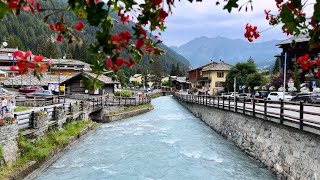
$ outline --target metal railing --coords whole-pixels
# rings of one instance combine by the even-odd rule
[[[274,118],[278,119],[280,124],[289,125],[285,122],[293,123],[297,125],[300,130],[304,130],[304,127],[308,127],[313,128],[320,130],[320,105],[301,102],[285,101],[282,100],[278,101],[274,101],[270,100],[253,98],[241,97],[231,97],[211,96],[189,95],[175,93],[174,96],[177,100],[182,101],[208,106],[224,110],[243,114],[267,120]]]

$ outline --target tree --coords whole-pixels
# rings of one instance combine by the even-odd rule
[[[176,76],[177,74],[177,68],[175,64],[172,64],[170,72],[171,77],[172,76]]]
[[[263,85],[264,80],[264,76],[263,78],[262,74],[255,72],[257,73],[248,74],[247,78],[246,79],[246,86],[251,88],[252,90],[255,86],[259,86]]]
[[[248,84],[247,83],[247,79],[249,74],[253,74],[257,73],[257,71],[256,67],[253,63],[249,62],[239,62],[229,70],[229,71],[226,78],[226,84],[227,88],[230,91],[234,89],[234,77],[236,77],[236,87]]]
[[[272,70],[272,74],[279,74],[280,72],[280,68],[281,64],[279,63],[281,63],[281,59],[278,57],[277,57],[274,65]]]

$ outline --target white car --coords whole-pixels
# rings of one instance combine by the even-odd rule
[[[282,100],[291,101],[293,98],[294,97],[287,92],[272,92],[268,95],[267,99],[270,100],[276,101],[278,100]]]

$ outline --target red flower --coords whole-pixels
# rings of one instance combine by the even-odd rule
[[[20,0],[10,0],[8,4],[9,9],[16,9],[19,5]]]
[[[0,120],[0,126],[4,126],[5,125],[4,120]]]
[[[162,2],[162,0],[152,0],[153,4],[158,5],[160,5]]]
[[[96,5],[99,1],[100,0],[94,0],[94,1]],[[87,3],[91,2],[89,1],[91,0],[86,0]]]
[[[19,71],[19,67],[17,66],[10,66],[10,70],[13,71]]]
[[[42,62],[44,58],[43,56],[34,56],[33,59],[34,62]]]
[[[320,59],[316,60],[316,64],[319,68],[320,66]]]
[[[168,15],[168,13],[161,8],[159,12],[159,16],[162,21],[164,21]]]
[[[121,67],[123,65],[124,61],[121,57],[118,57],[116,61],[116,65],[117,67]]]
[[[246,31],[244,35],[248,40],[250,42],[252,42],[254,38],[255,39],[256,39],[260,37],[260,35],[258,31],[257,33],[257,28],[256,26],[252,26],[248,24],[247,24],[245,28]]]
[[[136,43],[136,47],[137,49],[141,49],[144,44],[145,40],[141,38],[139,39],[137,39]]]
[[[115,68],[113,65],[112,59],[110,58],[109,57],[106,61],[106,65],[109,69],[114,70]]]
[[[84,25],[82,21],[78,21],[78,24],[75,26],[75,30],[78,31],[82,31],[84,27]]]
[[[52,31],[55,31],[55,28],[53,24],[50,24],[49,27]]]
[[[124,31],[126,32],[121,32],[118,34],[118,38],[125,44],[123,45],[128,45],[130,40],[130,36],[131,36],[129,31]]]
[[[320,70],[319,68],[317,74],[318,78],[320,78]]]
[[[14,58],[19,60],[20,59],[26,60],[32,53],[29,51],[25,52],[21,51],[14,51],[16,52],[12,52],[14,53],[12,54]]]
[[[61,22],[57,22],[55,25],[55,27],[56,31],[60,31],[61,32],[65,30],[65,28],[64,28],[62,23]]]
[[[59,34],[56,39],[57,42],[60,43],[62,42],[62,36]]]
[[[38,1],[36,4],[36,7],[37,11],[41,10],[41,5]]]

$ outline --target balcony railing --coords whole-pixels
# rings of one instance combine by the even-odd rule
[[[208,77],[201,77],[196,80],[199,82],[211,82],[211,79]]]

